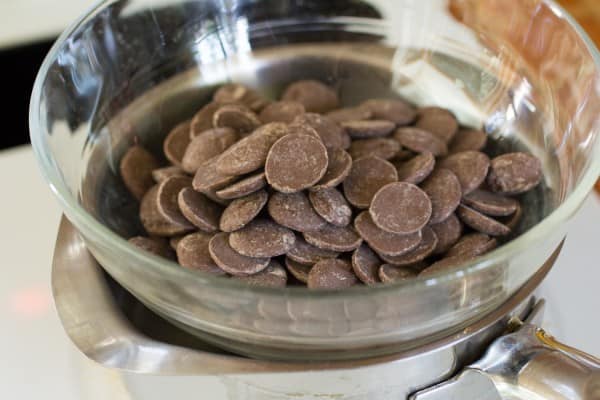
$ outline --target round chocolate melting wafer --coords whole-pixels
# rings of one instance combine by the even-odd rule
[[[222,213],[219,224],[220,229],[225,232],[232,232],[242,228],[256,218],[267,202],[269,196],[265,190],[261,190],[259,191],[244,197],[232,201]]]
[[[450,257],[446,257],[434,263],[420,272],[418,276],[429,276],[455,268],[468,261],[472,258],[464,256],[452,256]]]
[[[463,203],[473,209],[489,216],[509,216],[516,212],[517,208],[519,207],[519,203],[517,200],[510,198],[491,192],[483,190],[476,190],[463,197]]]
[[[432,211],[429,223],[435,224],[445,220],[453,213],[460,204],[462,193],[462,189],[459,180],[453,172],[447,169],[439,168],[434,171],[421,185],[422,189],[430,198],[432,206]]]
[[[368,156],[375,156],[387,160],[394,158],[400,150],[400,144],[393,139],[387,138],[373,138],[369,139],[356,140],[352,142],[348,152],[353,159],[359,159]]]
[[[244,256],[235,251],[229,244],[229,233],[219,233],[212,237],[209,243],[209,250],[211,257],[220,268],[231,275],[238,276],[246,276],[258,273],[266,268],[270,262],[270,258],[256,258]]]
[[[205,193],[217,190],[227,186],[235,181],[236,177],[235,175],[229,175],[219,172],[217,168],[217,163],[220,156],[216,156],[206,161],[199,166],[194,176],[192,184],[193,188],[197,191]]]
[[[306,284],[308,280],[308,274],[312,268],[312,264],[306,265],[299,263],[288,257],[287,256],[285,260],[287,270],[299,281]]]
[[[374,195],[384,186],[397,181],[397,171],[393,164],[380,158],[372,156],[368,156],[353,162],[350,172],[348,176],[343,183],[343,187],[346,198],[351,204],[358,208],[369,208]]]
[[[220,104],[215,102],[211,102],[202,107],[194,116],[192,119],[190,129],[190,139],[194,140],[193,139],[201,133],[213,128],[213,118],[214,114],[221,106]]]
[[[153,155],[141,146],[137,145],[129,148],[121,159],[119,168],[121,177],[125,185],[130,192],[136,199],[141,200],[151,187],[154,186],[154,181],[151,173],[159,167],[159,163]]]
[[[398,141],[403,147],[417,153],[431,152],[435,157],[447,155],[447,147],[444,141],[433,134],[422,129],[411,127],[403,127],[397,129],[394,134],[394,139]]]
[[[273,220],[279,224],[299,232],[308,232],[317,231],[327,225],[327,222],[315,212],[307,196],[302,192],[287,194],[276,192],[271,195],[268,205],[268,211]]]
[[[307,126],[312,128],[317,132],[323,143],[328,148],[344,148],[344,141],[343,137],[345,133],[343,129],[338,124],[326,117],[319,114],[311,113],[306,113],[297,117],[290,126],[291,129],[294,126]]]
[[[353,120],[351,121],[347,121],[340,124],[345,131],[349,134],[351,138],[358,139],[370,138],[387,136],[394,130],[396,126],[393,122],[384,120]]]
[[[195,191],[189,187],[185,187],[179,192],[177,200],[179,208],[184,217],[194,225],[204,232],[212,233],[219,230],[219,222],[223,209],[220,205],[215,203],[204,195]]]
[[[216,191],[217,196],[222,199],[229,200],[243,197],[266,187],[267,184],[264,172],[261,172],[247,177],[223,189]]]
[[[174,176],[178,176],[182,177],[186,176],[185,172],[180,168],[176,166],[170,166],[168,167],[164,167],[156,169],[152,171],[152,178],[156,183],[160,183],[168,178]]]
[[[179,242],[186,236],[184,235],[176,235],[178,236],[174,236],[169,239],[169,244],[171,248],[175,251]]]
[[[165,239],[161,238],[154,238],[139,236],[128,239],[128,242],[138,248],[158,256],[173,260],[174,260],[174,253],[169,244]]]
[[[425,180],[433,171],[435,167],[435,158],[432,153],[426,151],[425,153],[419,154],[406,161],[396,163],[398,174],[398,180],[401,182],[405,182],[414,184],[418,184]]]
[[[273,188],[283,193],[294,193],[313,186],[325,175],[328,165],[328,160],[327,149],[320,140],[306,135],[287,135],[277,141],[271,148],[268,154],[265,167],[265,173],[267,181]]]
[[[326,116],[335,122],[340,123],[348,121],[361,120],[367,120],[371,119],[373,115],[372,111],[365,107],[359,107],[353,107],[338,109],[327,113]]]
[[[305,113],[305,109],[302,104],[294,101],[278,101],[268,105],[263,109],[259,115],[259,119],[264,123],[275,122],[291,123],[297,116]]]
[[[290,84],[285,90],[281,98],[282,100],[289,101],[294,101],[302,104],[305,108],[307,112],[316,113],[322,113],[333,110],[338,107],[339,101],[337,94],[332,88],[316,80],[302,80]]]
[[[523,193],[530,190],[539,184],[542,178],[542,172],[541,163],[539,159],[529,154],[521,152],[515,152],[501,155],[492,159],[488,178],[487,176],[487,182],[490,188],[495,192],[507,195],[515,195]]]
[[[352,211],[350,206],[342,194],[336,188],[331,188],[309,192],[309,199],[315,211],[324,219],[331,224],[338,226],[346,226],[351,223]]]
[[[364,102],[359,106],[372,112],[372,118],[373,118],[391,121],[400,126],[411,124],[415,119],[417,114],[415,109],[409,104],[403,101],[396,99],[372,99]]]
[[[268,266],[262,271],[254,275],[234,277],[236,279],[244,282],[252,286],[275,288],[282,288],[286,286],[288,278],[286,270],[276,260],[271,260]]]
[[[167,159],[173,164],[177,166],[181,166],[183,156],[190,142],[190,133],[191,121],[186,121],[179,124],[173,128],[167,136],[163,143],[163,151]]]
[[[213,126],[216,128],[230,128],[240,133],[246,133],[251,132],[260,126],[261,122],[256,114],[246,106],[238,104],[227,104],[216,110],[213,116]]]
[[[184,236],[178,243],[176,249],[179,264],[185,268],[196,270],[216,275],[225,275],[224,271],[220,269],[210,256],[209,247],[209,243],[213,236],[202,232],[197,232]]]
[[[257,113],[267,105],[267,101],[256,91],[243,85],[235,83],[232,83],[221,86],[214,94],[213,98],[216,103],[222,104],[239,103],[244,105]]]
[[[355,218],[354,225],[359,234],[370,246],[376,253],[392,256],[399,256],[407,253],[418,246],[422,239],[422,235],[420,231],[405,235],[396,234],[385,231],[379,228],[373,221],[369,212],[364,211]]]
[[[383,283],[388,284],[404,281],[410,279],[415,278],[417,275],[414,270],[409,268],[405,267],[394,266],[389,264],[384,264],[380,266],[378,272],[378,276]]]
[[[193,225],[188,222],[184,224],[175,223],[171,220],[167,220],[158,209],[158,185],[154,185],[144,196],[140,204],[140,209],[139,213],[140,219],[147,233],[154,236],[170,236],[183,234],[188,232],[193,229]]]
[[[180,225],[189,229],[194,227],[182,213],[179,207],[178,200],[178,196],[181,191],[186,188],[189,188],[191,184],[191,179],[188,177],[174,176],[165,180],[158,185],[157,200],[157,208],[159,212],[165,219],[173,224]]]
[[[487,134],[479,130],[464,128],[459,130],[453,139],[449,147],[449,153],[456,153],[466,151],[480,151],[484,149],[486,145],[487,141]]]
[[[242,228],[230,234],[229,239],[230,246],[236,251],[241,254],[250,257],[274,257],[285,254],[291,249],[295,241],[295,236],[292,231],[270,220],[264,219],[255,219]]]
[[[412,184],[404,182],[395,182],[387,185],[380,189],[374,196],[369,211],[373,221],[379,228],[392,233],[406,235],[421,230],[429,221],[432,214],[432,203],[426,193],[418,187]]]
[[[393,257],[391,256],[387,256],[381,257],[388,263],[397,266],[410,266],[423,260],[433,253],[438,243],[438,239],[434,231],[428,227],[422,229],[422,240],[414,249],[402,255]]]
[[[514,231],[517,227],[521,220],[523,212],[522,208],[519,203],[516,210],[511,216],[502,219],[501,222],[505,225],[510,229]]]
[[[320,261],[325,259],[336,258],[340,253],[323,249],[314,246],[308,243],[301,237],[297,236],[294,244],[287,254],[288,258],[300,264],[311,266]]]
[[[496,239],[490,237],[489,235],[481,233],[472,233],[463,236],[455,245],[451,247],[446,254],[446,257],[451,257],[460,256],[466,258],[473,258],[484,254],[490,251],[496,247],[497,243]]]
[[[352,166],[352,159],[348,153],[341,149],[336,148],[334,149],[328,149],[328,166],[325,174],[317,184],[309,190],[319,190],[327,188],[332,188],[343,182],[349,174]]]
[[[380,279],[378,275],[379,268],[382,263],[375,253],[369,248],[369,246],[363,243],[360,247],[353,252],[351,262],[353,270],[357,277],[364,283],[368,285],[373,285],[379,283]]]
[[[362,242],[362,240],[353,227],[349,226],[345,227],[339,227],[328,224],[319,230],[314,232],[307,232],[303,233],[305,240],[314,246],[327,250],[339,252],[347,252],[352,251],[359,247]]]
[[[446,143],[448,143],[453,139],[459,128],[457,120],[451,112],[445,109],[437,107],[427,107],[420,110],[418,119],[416,123],[416,127],[432,133],[441,139]]]
[[[313,266],[308,275],[307,285],[309,289],[323,289],[336,290],[351,287],[358,283],[358,280],[351,267],[347,261],[336,259],[332,259],[330,260],[324,260],[319,262]]]
[[[443,254],[455,244],[461,237],[463,228],[462,224],[455,214],[451,214],[447,219],[439,223],[430,225],[430,227],[435,233],[438,240],[436,247],[434,250],[433,254]]]
[[[466,195],[479,187],[484,181],[487,175],[490,164],[489,157],[483,153],[475,151],[465,151],[450,155],[439,163],[439,167],[451,170],[457,177],[461,185],[463,195]]]
[[[511,233],[511,230],[506,226],[500,222],[495,220],[464,205],[460,205],[457,210],[457,215],[461,220],[461,221],[475,230],[492,236],[505,236]]]
[[[238,135],[232,128],[216,128],[202,132],[195,137],[191,141],[185,150],[181,163],[182,168],[188,173],[192,174],[196,172],[199,167],[205,162],[210,159],[221,154],[238,140]]]

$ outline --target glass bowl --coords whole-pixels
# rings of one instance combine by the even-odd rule
[[[539,269],[566,236],[568,221],[588,194],[599,173],[600,88],[597,50],[574,20],[552,1],[461,0],[416,2],[409,0],[231,0],[131,0],[100,2],[61,36],[42,65],[33,92],[30,113],[31,139],[43,173],[71,222],[76,226],[89,250],[112,277],[158,314],[214,344],[245,355],[278,359],[343,359],[385,354],[417,346],[460,330],[501,305]],[[376,288],[356,287],[341,291],[309,291],[303,288],[273,289],[250,287],[238,282],[191,271],[133,247],[124,239],[140,231],[136,203],[126,191],[118,175],[119,158],[135,138],[158,154],[162,137],[178,122],[191,116],[208,99],[216,86],[229,81],[244,83],[274,98],[288,82],[302,78],[317,78],[338,88],[343,104],[353,104],[370,97],[401,96],[418,105],[437,105],[451,109],[464,125],[485,129],[504,149],[525,148],[542,159],[546,182],[522,201],[526,204],[521,236],[490,253],[460,267],[427,277]]]

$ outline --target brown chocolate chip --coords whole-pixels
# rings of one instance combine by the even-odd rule
[[[220,189],[234,182],[237,176],[224,174],[217,170],[217,164],[220,156],[216,156],[206,161],[199,166],[195,174],[192,184],[193,188],[197,191],[205,193],[209,191],[212,191]]]
[[[239,103],[244,105],[252,110],[256,112],[261,110],[266,106],[267,102],[264,98],[262,98],[258,92],[250,88],[240,84],[233,83],[221,86],[215,93],[213,97],[214,101],[221,104]]]
[[[500,155],[492,160],[488,177],[487,182],[491,189],[496,192],[508,195],[515,195],[523,193],[530,190],[539,184],[542,178],[542,172],[541,163],[539,159],[530,154],[518,152]]]
[[[388,263],[397,266],[410,266],[423,260],[433,253],[438,243],[438,239],[434,231],[428,227],[424,227],[422,233],[422,240],[414,249],[402,255],[393,257],[391,256],[384,257],[384,260]]]
[[[483,150],[486,145],[487,141],[487,134],[479,130],[472,129],[466,128],[461,128],[457,133],[451,143],[449,147],[449,152],[454,153],[466,151],[479,151]]]
[[[405,148],[417,153],[431,152],[435,157],[447,155],[447,146],[442,140],[433,134],[425,130],[412,127],[403,127],[396,130],[393,137]]]
[[[238,132],[243,133],[251,132],[260,126],[261,123],[257,115],[251,110],[245,106],[238,104],[228,104],[219,108],[213,115],[213,126],[216,128],[224,128],[226,127],[231,128]]]
[[[343,136],[345,132],[338,124],[326,117],[319,114],[311,113],[306,113],[297,117],[290,126],[307,126],[311,127],[316,131],[327,148],[343,148]]]
[[[184,236],[178,243],[176,248],[177,252],[178,263],[185,268],[196,270],[216,275],[225,275],[225,272],[216,265],[210,255],[209,248],[209,243],[212,237],[213,236],[202,232],[197,232]]]
[[[308,265],[302,264],[295,261],[288,256],[285,260],[285,263],[288,271],[299,281],[306,284],[308,280],[308,274],[312,268],[312,264]]]
[[[262,126],[230,147],[218,158],[217,165],[217,170],[222,173],[228,175],[240,175],[252,172],[264,166],[271,146],[279,139],[289,133],[286,125],[282,123],[271,123]]]
[[[213,236],[209,243],[209,250],[211,257],[220,268],[231,275],[238,276],[246,276],[258,273],[266,268],[270,262],[270,258],[256,258],[244,256],[235,251],[229,244],[229,233],[220,233]]]
[[[523,212],[520,204],[517,204],[517,208],[515,212],[510,216],[502,219],[501,222],[513,231],[516,229],[521,220]]]
[[[248,195],[266,187],[267,184],[264,172],[262,172],[249,176],[225,188],[217,191],[216,194],[219,197],[226,200],[239,198]]]
[[[230,246],[236,251],[241,254],[250,257],[274,257],[285,254],[291,249],[295,241],[295,236],[292,231],[267,219],[255,219],[241,229],[231,233],[229,237]]]
[[[354,225],[357,231],[360,235],[370,246],[374,250],[379,254],[393,256],[400,256],[416,248],[422,239],[421,231],[406,235],[402,235],[386,232],[375,225],[369,213],[365,210],[355,218]]]
[[[437,107],[429,107],[419,110],[419,116],[416,123],[416,127],[432,133],[438,137],[446,143],[449,143],[453,138],[459,128],[457,120],[451,112],[446,109]]]
[[[174,255],[173,251],[170,247],[166,239],[160,238],[154,238],[139,236],[129,238],[128,242],[133,245],[140,249],[144,250],[158,256],[172,260],[174,260]]]
[[[195,191],[189,187],[185,187],[179,192],[178,199],[178,206],[185,218],[202,231],[210,233],[215,232],[219,230],[219,221],[223,211],[222,207],[211,200],[204,195]]]
[[[144,196],[141,201],[139,214],[141,222],[148,234],[155,236],[170,236],[183,234],[189,232],[194,226],[188,223],[184,224],[174,223],[166,219],[158,210],[158,185],[154,185]]]
[[[271,260],[266,269],[254,275],[235,277],[235,279],[242,281],[252,286],[276,288],[282,288],[286,286],[288,277],[285,269],[276,260]]]
[[[292,101],[278,101],[270,104],[263,109],[259,115],[260,120],[264,123],[275,122],[280,122],[291,123],[297,116],[305,113],[305,107],[300,103]]]
[[[399,181],[415,184],[418,184],[425,180],[433,171],[435,166],[435,158],[432,153],[427,152],[419,154],[406,161],[396,163]]]
[[[474,258],[490,251],[496,247],[497,243],[496,239],[482,233],[472,233],[463,236],[455,245],[451,247],[446,254],[446,257],[453,257]]]
[[[313,80],[302,80],[293,83],[287,87],[282,96],[282,100],[295,101],[303,104],[307,112],[323,113],[334,109],[338,107],[339,101],[336,92],[331,88],[320,82]]]
[[[173,176],[160,183],[158,186],[157,199],[157,208],[159,212],[166,220],[175,225],[179,225],[188,229],[192,229],[194,227],[183,214],[179,208],[178,201],[178,194],[185,188],[189,188],[191,181],[190,177]]]
[[[367,120],[371,119],[373,115],[372,111],[365,107],[350,107],[348,108],[344,108],[332,111],[327,113],[326,116],[332,120],[338,123],[355,120]]]
[[[445,220],[439,223],[430,225],[431,229],[435,232],[438,242],[433,254],[440,254],[444,253],[456,243],[460,239],[462,232],[462,224],[456,215],[453,214]]]
[[[332,188],[343,182],[349,174],[352,166],[352,159],[346,151],[338,148],[328,149],[328,166],[324,176],[321,179],[311,190],[319,190],[327,188]]]
[[[434,263],[420,272],[418,276],[429,276],[455,268],[468,261],[472,258],[468,257],[462,256],[452,256],[450,257],[446,257]]]
[[[504,236],[510,234],[511,230],[506,226],[500,222],[495,220],[464,205],[460,205],[457,210],[457,214],[461,221],[475,230],[492,236]]]
[[[323,219],[332,224],[338,226],[346,226],[351,223],[352,211],[350,206],[342,194],[336,188],[331,188],[309,192],[309,198],[312,205],[315,210]]]
[[[179,242],[186,236],[184,235],[176,235],[178,236],[174,236],[169,239],[169,245],[175,252]]]
[[[379,228],[389,232],[404,235],[419,231],[428,223],[432,214],[432,202],[424,191],[415,185],[404,182],[395,182],[387,185],[380,189],[373,198],[369,211],[373,221]]]
[[[326,289],[335,290],[347,288],[353,286],[358,283],[357,279],[348,262],[343,260],[335,259],[321,261],[314,265],[308,275],[307,285],[309,289]]]
[[[311,205],[307,196],[302,192],[291,194],[285,194],[277,192],[272,194],[268,204],[268,211],[273,220],[279,224],[300,232],[306,232],[317,231],[325,226],[327,222],[317,214]]]
[[[316,232],[307,232],[303,233],[305,240],[314,246],[327,250],[339,252],[347,252],[352,251],[359,247],[362,242],[361,238],[351,226],[343,227],[339,227],[328,224]]]
[[[374,118],[386,120],[394,122],[397,126],[409,125],[414,121],[417,114],[415,109],[409,104],[397,99],[371,99],[373,100],[368,100],[362,103],[360,107],[371,111],[373,115],[371,116]]]
[[[343,184],[344,193],[348,201],[357,208],[368,208],[376,192],[384,186],[390,183],[397,181],[397,172],[395,167],[389,162],[380,158],[372,156],[368,156],[353,162],[350,172]]]
[[[218,128],[214,129],[210,129],[199,134],[190,142],[186,149],[181,162],[182,167],[187,173],[194,174],[203,163],[212,158],[221,154],[238,140],[238,136],[234,130],[230,128]]]
[[[422,189],[430,198],[432,206],[432,212],[430,220],[430,224],[435,224],[445,220],[454,212],[460,203],[462,195],[461,186],[457,177],[450,169],[438,168],[421,184]]]
[[[205,131],[213,128],[213,118],[214,114],[221,106],[219,103],[211,102],[202,107],[195,115],[192,119],[191,123],[190,132],[190,140],[197,136],[201,133]]]
[[[401,148],[399,143],[393,139],[385,138],[372,138],[370,139],[354,140],[349,149],[349,153],[353,159],[359,159],[368,156],[375,156],[387,160],[394,158]]]
[[[388,264],[384,264],[380,266],[378,271],[378,275],[382,283],[389,284],[404,281],[410,279],[415,278],[417,275],[414,270],[406,267],[401,267],[395,266]]]
[[[325,259],[336,258],[340,254],[337,252],[322,249],[314,246],[308,243],[301,237],[296,237],[294,245],[287,253],[288,258],[300,264],[313,266],[315,263]]]
[[[244,197],[236,199],[224,210],[221,216],[219,225],[221,230],[225,232],[232,232],[242,228],[252,221],[260,212],[264,207],[268,200],[268,193],[264,190],[259,191]]]
[[[159,167],[159,163],[152,154],[139,145],[129,147],[120,162],[120,174],[126,187],[136,199],[141,200],[148,191],[154,184],[152,175],[152,171]]]
[[[167,166],[169,167],[164,167],[156,169],[152,171],[152,176],[155,182],[159,183],[163,181],[172,176],[186,176],[185,172],[180,168],[176,166]]]
[[[359,139],[364,138],[380,137],[389,135],[396,127],[393,122],[384,120],[353,120],[341,123],[342,128],[349,134],[351,138]]]
[[[378,271],[381,264],[381,261],[373,251],[369,247],[369,246],[363,243],[359,248],[355,250],[352,256],[351,262],[353,270],[357,277],[364,283],[368,285],[373,285],[380,282]]]
[[[177,166],[181,166],[183,156],[190,142],[190,133],[191,121],[186,121],[179,124],[173,128],[167,136],[163,143],[163,151],[167,159],[173,164]]]
[[[467,194],[478,188],[483,182],[487,175],[490,164],[489,157],[483,153],[475,151],[466,151],[464,152],[456,153],[449,156],[440,162],[438,166],[451,170],[456,176],[461,184],[463,195]]]
[[[488,191],[480,190],[476,190],[463,197],[463,203],[475,210],[490,216],[506,216],[514,214],[519,206],[519,202],[517,200],[499,195]]]
[[[321,141],[313,137],[305,135],[287,135],[277,141],[271,148],[268,154],[265,167],[265,171],[267,182],[275,189],[284,193],[294,193],[313,186],[323,177],[327,169],[328,163],[328,157],[326,148]]]

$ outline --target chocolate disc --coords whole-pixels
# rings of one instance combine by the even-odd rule
[[[461,186],[459,181],[452,171],[442,168],[438,168],[421,184],[422,189],[430,198],[432,206],[432,212],[430,220],[430,224],[435,224],[445,220],[454,212],[460,203],[462,194]]]
[[[373,285],[379,283],[380,281],[378,274],[379,268],[382,263],[375,253],[369,248],[369,246],[363,243],[359,248],[355,250],[352,256],[351,262],[353,270],[357,277],[364,283],[368,285]]]
[[[174,236],[169,239],[169,245],[172,249],[172,250],[176,251],[177,246],[180,241],[186,236],[184,235],[176,235],[178,236]]]
[[[180,225],[189,229],[193,229],[193,226],[183,214],[179,208],[178,201],[178,196],[181,191],[186,188],[189,188],[191,184],[191,180],[189,177],[173,176],[160,183],[158,186],[157,199],[157,208],[160,214],[169,222]]]
[[[214,114],[221,106],[219,103],[211,102],[202,107],[194,116],[192,119],[190,129],[190,139],[193,139],[201,133],[213,128],[213,118]]]
[[[240,84],[232,83],[221,86],[215,93],[213,97],[214,101],[221,104],[239,103],[244,105],[257,113],[266,106],[267,102],[259,93],[252,89]]]
[[[220,233],[213,236],[209,243],[209,250],[211,257],[220,268],[231,275],[238,276],[246,276],[258,273],[266,268],[270,262],[270,258],[256,258],[244,256],[235,251],[229,244],[229,233]]]
[[[287,254],[288,258],[300,264],[311,266],[320,261],[325,259],[336,258],[340,254],[337,252],[321,249],[306,242],[303,238],[298,236],[296,239],[294,244]]]
[[[352,120],[341,123],[342,128],[349,134],[351,138],[359,139],[364,138],[369,138],[387,136],[394,130],[396,126],[393,122],[384,120],[366,120],[362,121],[358,120]]]
[[[400,256],[409,252],[418,246],[422,239],[422,235],[420,231],[411,234],[403,235],[386,232],[375,225],[368,211],[364,211],[355,218],[354,225],[359,234],[370,246],[376,253],[392,256]]]
[[[313,266],[308,275],[307,285],[309,289],[324,289],[335,290],[347,288],[353,286],[359,282],[347,261],[336,259],[332,259],[330,260],[323,260]]]
[[[348,153],[344,150],[335,148],[336,149],[328,149],[328,166],[325,174],[317,184],[309,190],[319,190],[327,188],[332,188],[343,182],[349,174],[352,166],[352,159]]]
[[[451,214],[447,219],[439,223],[430,225],[431,229],[435,232],[438,242],[434,250],[433,254],[440,254],[444,253],[455,244],[461,237],[463,227],[461,222],[455,214]]]
[[[308,126],[313,128],[319,135],[324,145],[328,148],[343,148],[343,136],[345,132],[338,124],[324,116],[312,113],[307,113],[297,117],[290,126]]]
[[[486,154],[475,151],[467,151],[456,153],[449,156],[440,162],[438,166],[451,170],[456,176],[461,184],[463,195],[467,194],[478,188],[486,178],[490,164],[490,160]]]
[[[328,163],[328,157],[326,148],[320,140],[306,135],[287,135],[277,141],[271,148],[268,154],[265,167],[265,171],[267,182],[275,189],[284,193],[294,193],[313,186],[323,177],[327,169]]]
[[[400,146],[398,142],[393,139],[385,138],[372,138],[370,139],[356,140],[352,142],[349,149],[349,153],[353,159],[359,159],[368,156],[375,156],[387,160],[393,159],[400,150]]]
[[[167,136],[163,143],[163,151],[167,159],[173,164],[177,166],[181,166],[183,156],[190,142],[190,133],[191,121],[186,121],[175,126]]]
[[[542,170],[540,160],[530,154],[519,152],[500,155],[492,160],[488,177],[487,182],[490,188],[495,192],[510,195],[515,195],[523,193],[530,190],[539,184],[542,178]]]
[[[223,209],[220,205],[215,203],[204,195],[195,191],[189,187],[185,187],[179,192],[177,201],[180,210],[184,217],[194,225],[204,232],[212,233],[219,230],[219,222]]]
[[[424,191],[412,184],[403,182],[395,182],[385,186],[378,191],[373,198],[369,211],[373,221],[379,228],[389,232],[404,235],[419,231],[428,223],[432,214],[432,202]]]
[[[349,121],[358,120],[368,120],[372,118],[373,114],[368,108],[364,107],[351,107],[349,108],[343,108],[328,112],[326,115],[328,118],[338,123]]]
[[[209,248],[209,243],[212,237],[212,235],[200,232],[187,235],[180,240],[177,245],[177,257],[179,264],[186,268],[200,271],[216,275],[225,275],[225,272],[216,265],[210,255]]]
[[[397,181],[397,172],[395,167],[388,161],[372,156],[368,156],[353,162],[350,172],[343,184],[344,193],[348,201],[357,208],[368,208],[376,192],[386,185]]]
[[[362,242],[361,238],[351,226],[343,227],[339,227],[328,224],[326,226],[315,232],[306,232],[303,234],[306,241],[314,246],[327,250],[339,252],[347,252],[352,251],[359,247]]]
[[[144,250],[158,256],[172,260],[174,259],[173,251],[166,240],[162,238],[153,238],[140,236],[129,238],[128,242],[133,245],[140,249]]]
[[[446,257],[434,263],[420,272],[418,276],[430,276],[444,271],[453,269],[463,264],[471,259],[473,257],[459,256],[454,256],[450,257]]]
[[[288,257],[286,257],[285,261],[287,270],[299,281],[306,284],[308,280],[308,274],[312,268],[312,264],[310,265],[306,265],[296,262]]]
[[[268,204],[268,211],[273,220],[279,224],[294,230],[301,232],[305,232],[318,231],[328,223],[316,213],[311,204],[307,196],[302,192],[291,194],[285,194],[276,192],[272,194]]]
[[[155,185],[152,175],[152,171],[156,170],[159,166],[158,162],[152,154],[139,145],[129,147],[120,162],[120,174],[126,187],[136,199],[141,200],[151,187]]]
[[[277,122],[291,123],[297,116],[305,113],[305,107],[300,103],[292,101],[278,101],[270,104],[263,109],[259,115],[259,117],[262,123]]]
[[[417,155],[406,161],[398,162],[396,165],[398,173],[398,178],[400,182],[405,182],[415,184],[415,185],[420,183],[424,180],[433,172],[435,165],[435,158],[432,153],[426,152],[421,154]]]
[[[221,156],[216,156],[206,161],[200,165],[195,174],[192,184],[193,188],[197,191],[205,193],[217,190],[227,186],[235,181],[236,177],[235,175],[229,175],[221,173],[217,169],[218,160]]]
[[[416,123],[416,127],[432,133],[441,139],[446,143],[449,143],[453,138],[459,128],[457,120],[451,112],[445,109],[437,107],[429,107],[419,110],[419,116]]]
[[[422,129],[411,127],[404,127],[396,130],[394,134],[394,139],[398,141],[403,147],[417,153],[431,152],[435,157],[447,155],[447,147],[443,140],[431,133]]]
[[[243,276],[235,277],[235,279],[242,281],[252,286],[276,288],[282,288],[286,286],[287,282],[287,271],[276,261],[272,259],[266,269],[256,274],[249,276]]]
[[[181,166],[187,173],[194,174],[201,165],[208,160],[223,153],[223,152],[237,141],[238,137],[237,133],[232,128],[219,128],[215,129],[210,129],[199,134],[189,143],[182,158]]]
[[[523,212],[521,207],[519,203],[516,210],[511,216],[502,219],[501,222],[513,231],[517,229],[517,227],[521,220]]]
[[[516,212],[517,208],[519,207],[519,203],[517,200],[499,195],[494,193],[482,190],[476,190],[463,197],[463,203],[475,210],[490,216],[506,216],[511,215]]]
[[[230,246],[236,251],[241,254],[250,257],[274,257],[285,254],[291,249],[295,241],[295,236],[292,231],[269,220],[265,219],[255,219],[239,230],[231,233],[229,237]]]
[[[338,107],[339,102],[337,94],[333,89],[318,81],[312,80],[302,80],[291,84],[287,87],[282,96],[282,100],[293,101],[303,104],[307,112],[322,113],[333,110]]]
[[[262,172],[249,176],[223,189],[216,191],[216,195],[221,198],[226,200],[239,198],[248,195],[266,187],[267,184],[264,172]]]
[[[479,130],[465,128],[459,130],[452,141],[449,147],[449,153],[456,153],[466,151],[481,151],[485,148],[487,141],[487,134]]]
[[[152,171],[152,177],[155,182],[159,183],[173,176],[177,176],[184,177],[186,176],[185,172],[180,168],[176,166],[165,167],[156,169]]]
[[[188,222],[184,224],[175,223],[171,220],[167,220],[158,209],[158,185],[154,185],[144,196],[140,204],[140,212],[139,210],[140,219],[147,233],[154,236],[170,236],[183,234],[188,232],[193,229],[193,225]]]
[[[482,233],[471,233],[463,236],[455,245],[450,248],[446,254],[446,257],[453,257],[457,256],[469,258],[473,258],[484,254],[490,251],[496,247],[497,243],[496,239]]]
[[[309,199],[314,209],[323,219],[332,224],[338,226],[346,226],[351,223],[352,211],[350,206],[342,194],[335,188],[318,190],[309,192]]]
[[[219,108],[213,115],[213,126],[216,128],[230,128],[240,133],[246,133],[251,132],[260,126],[261,123],[257,115],[251,110],[245,106],[238,104],[228,104]]]
[[[394,283],[414,278],[418,275],[411,268],[395,266],[388,264],[384,264],[379,268],[378,275],[381,281],[382,282],[388,284]]]
[[[372,112],[372,118],[386,120],[394,122],[397,126],[409,125],[414,121],[417,114],[415,109],[409,104],[397,99],[371,99],[373,100],[368,100],[362,103],[360,107],[368,110]]]
[[[511,233],[511,230],[506,226],[500,222],[495,220],[464,205],[460,205],[457,210],[457,215],[461,220],[461,221],[475,230],[492,236],[505,236]]]
[[[223,212],[221,216],[219,225],[221,230],[225,232],[232,232],[242,228],[252,221],[260,212],[264,207],[268,200],[268,193],[264,190],[259,191],[244,197],[234,200]]]
[[[437,245],[438,241],[437,237],[432,229],[428,227],[424,227],[422,233],[422,240],[414,249],[402,255],[393,257],[389,256],[383,257],[387,263],[397,266],[410,266],[423,260],[433,253]]]

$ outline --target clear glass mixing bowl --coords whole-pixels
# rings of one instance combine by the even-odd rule
[[[109,274],[157,313],[213,343],[250,356],[293,359],[357,358],[414,347],[458,331],[503,303],[545,262],[566,234],[568,221],[588,193],[599,173],[600,87],[597,51],[579,26],[553,2],[534,0],[429,0],[331,0],[128,0],[101,2],[62,35],[43,64],[33,91],[30,118],[32,142],[43,172],[68,217],[79,230],[88,248]],[[525,199],[524,234],[491,253],[457,269],[433,276],[377,288],[359,287],[337,292],[313,292],[300,288],[273,289],[257,288],[187,270],[134,248],[123,238],[138,231],[137,206],[118,177],[118,161],[135,136],[158,154],[161,139],[175,123],[192,115],[209,97],[215,86],[228,81],[244,82],[273,98],[288,82],[301,78],[321,78],[337,88],[345,105],[371,97],[398,94],[419,105],[438,105],[452,109],[463,124],[483,128],[504,148],[525,147],[542,159],[546,176],[545,185]]]

